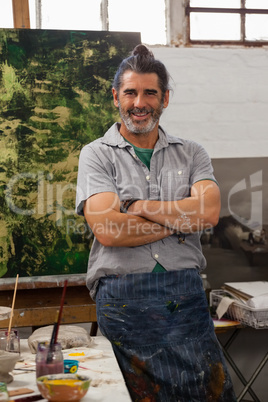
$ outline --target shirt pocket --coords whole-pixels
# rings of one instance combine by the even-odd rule
[[[188,168],[184,167],[179,167],[175,169],[162,169],[159,180],[160,194],[161,200],[168,201],[173,200],[177,200],[182,199],[189,196],[190,192],[190,172]]]

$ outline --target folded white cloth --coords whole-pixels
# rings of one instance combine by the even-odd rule
[[[228,297],[223,297],[216,310],[216,313],[218,317],[218,319],[221,319],[222,317],[227,311],[230,305],[235,302],[235,300]]]
[[[247,301],[247,305],[250,307],[259,309],[263,308],[267,308],[268,310],[268,293],[266,293],[259,296],[255,297],[252,298]]]

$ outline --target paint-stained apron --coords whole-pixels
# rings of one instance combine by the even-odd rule
[[[221,348],[216,337],[205,294],[200,276],[194,268],[184,270],[160,273],[131,274],[120,276],[109,276],[100,279],[96,298],[98,323],[101,331],[110,341],[127,385],[130,394],[133,401],[153,402],[232,402],[236,399]]]

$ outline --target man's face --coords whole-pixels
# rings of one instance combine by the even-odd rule
[[[162,93],[158,83],[158,77],[156,73],[140,74],[131,71],[126,71],[123,76],[121,87],[118,94],[113,88],[114,103],[119,109],[120,115],[122,122],[126,127],[129,132],[136,134],[141,134],[150,133],[155,127],[158,122],[163,110],[168,104],[168,90],[163,99],[162,98]]]

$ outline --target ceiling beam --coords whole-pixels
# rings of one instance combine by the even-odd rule
[[[15,28],[30,28],[30,24],[29,5],[28,0],[12,0],[13,12],[14,29]]]

